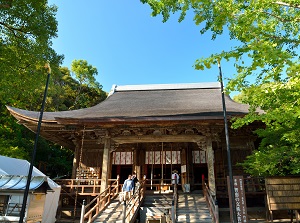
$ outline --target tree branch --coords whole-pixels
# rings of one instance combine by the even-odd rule
[[[11,8],[12,6],[12,0],[7,0],[7,4],[0,4],[0,8]]]
[[[285,22],[291,22],[294,20],[289,19],[285,19],[276,15],[272,13],[270,13],[266,11],[261,11],[261,12],[273,17],[284,23]],[[298,21],[296,22],[300,21],[300,19],[296,19],[295,17],[295,21]]]
[[[25,31],[21,28],[17,28],[7,25],[7,24],[0,21],[0,25],[2,25],[8,29],[12,31],[16,31],[20,32],[24,34],[31,34]]]
[[[279,5],[291,7],[300,9],[300,5],[291,5],[291,4],[279,1],[278,1],[274,3]]]

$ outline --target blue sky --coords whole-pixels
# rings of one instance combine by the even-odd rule
[[[208,70],[198,71],[193,68],[195,60],[232,47],[234,42],[229,40],[228,36],[224,35],[212,42],[210,34],[200,35],[200,27],[194,24],[192,14],[187,16],[183,22],[178,23],[178,15],[173,15],[168,22],[163,23],[161,16],[151,17],[150,6],[142,4],[139,0],[120,1],[112,0],[88,0],[84,1],[74,0],[49,0],[49,4],[54,4],[58,6],[57,18],[58,22],[58,37],[53,40],[53,48],[60,54],[64,54],[65,58],[63,65],[69,67],[73,59],[85,59],[90,64],[96,67],[99,73],[96,79],[103,86],[103,90],[109,92],[113,84],[121,85],[146,84],[186,83],[205,82],[217,82],[218,69],[217,65]],[[232,64],[222,61],[222,68],[224,77],[230,77],[234,71]]]

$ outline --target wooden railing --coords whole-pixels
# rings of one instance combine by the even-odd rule
[[[89,223],[93,222],[95,220],[99,213],[101,211],[108,206],[111,200],[118,196],[120,189],[119,178],[115,179],[111,179],[108,181],[114,181],[113,183],[90,202],[89,204],[85,205],[82,211],[82,216],[83,216],[80,221],[81,222],[85,222],[86,219],[88,223]]]
[[[94,196],[99,194],[101,189],[101,180],[99,179],[60,179],[54,181],[61,186],[62,192],[63,193],[69,193],[67,194],[77,193],[80,195],[90,195]]]
[[[170,189],[172,185],[171,182],[172,184],[172,179],[146,179],[145,184],[146,187],[151,189],[155,189],[157,191],[165,191],[170,190]]]
[[[216,200],[212,195],[206,183],[203,180],[203,193],[207,204],[214,223],[219,223],[219,210],[218,205]]]
[[[134,222],[138,213],[138,211],[145,197],[145,193],[146,187],[145,188],[146,179],[142,179],[144,180],[140,181],[140,185],[136,190],[132,197],[130,198],[128,202],[124,201],[123,205],[123,222],[129,223]]]

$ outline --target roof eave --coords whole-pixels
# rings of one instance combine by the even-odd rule
[[[56,118],[58,124],[65,125],[81,125],[96,124],[94,123],[101,124],[117,124],[134,123],[157,122],[171,122],[194,121],[206,121],[223,120],[224,116],[220,114],[221,115],[215,116],[208,116],[210,115],[202,116],[166,116],[160,117],[162,116],[150,117],[121,117],[99,118]],[[230,119],[233,117],[242,117],[247,114],[239,113],[241,114],[233,114],[227,115],[227,118]]]

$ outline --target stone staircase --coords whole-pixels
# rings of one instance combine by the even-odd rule
[[[97,219],[94,220],[94,223],[122,223],[123,209],[123,205],[117,198],[113,200],[112,200],[108,207],[101,211],[98,216]]]
[[[189,194],[183,193],[179,193],[178,196],[177,219],[177,223],[186,222],[211,223],[212,221],[208,208],[207,208],[205,199],[203,196],[202,192],[197,191]],[[150,194],[146,194],[146,196],[142,206],[140,209],[140,218],[139,222],[146,222],[146,218],[152,216],[164,216],[169,213],[172,207],[172,203],[173,193],[158,194],[152,193]],[[107,208],[100,212],[98,218],[93,223],[122,223],[123,205],[118,199],[114,199]]]
[[[178,196],[177,217],[177,223],[183,222],[187,223],[189,222],[206,223],[210,223],[212,222],[212,218],[211,216],[204,197],[201,191],[197,191],[188,194],[184,193],[179,193]]]
[[[146,222],[146,219],[161,219],[161,216],[165,216],[171,209],[173,194],[171,193],[159,193],[157,194],[149,192],[146,195],[145,199],[142,206],[140,210],[140,222]],[[158,222],[160,221],[156,221],[154,222]]]

